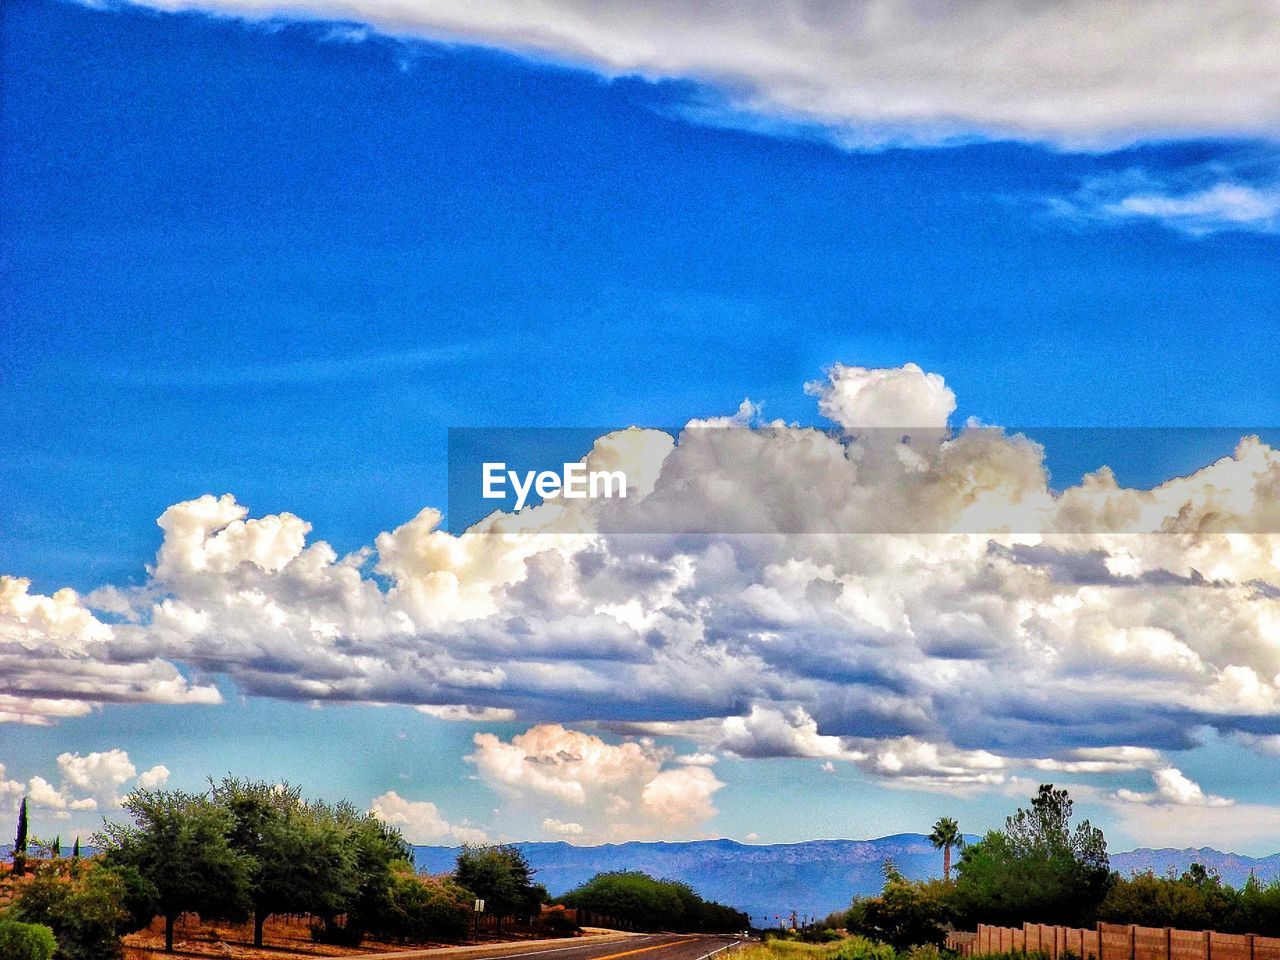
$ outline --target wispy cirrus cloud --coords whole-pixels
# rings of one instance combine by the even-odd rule
[[[1088,181],[1072,197],[1052,199],[1049,205],[1060,214],[1073,219],[1113,225],[1155,223],[1196,238],[1226,232],[1280,233],[1280,153],[1270,150],[1240,156],[1230,154],[1214,162],[1160,170],[1132,169]]]

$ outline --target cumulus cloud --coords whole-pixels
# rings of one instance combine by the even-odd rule
[[[255,518],[229,494],[175,504],[160,518],[165,538],[146,582],[134,589],[96,592],[112,609],[111,620],[75,594],[33,597],[25,581],[5,580],[0,655],[0,711],[49,721],[97,702],[205,701],[217,693],[184,677],[224,673],[245,694],[311,701],[403,704],[432,716],[488,723],[518,718],[533,728],[509,741],[483,732],[472,757],[481,780],[541,803],[537,814],[608,836],[603,809],[635,835],[657,834],[661,824],[693,836],[706,820],[719,782],[705,764],[682,762],[643,738],[681,736],[703,753],[801,757],[854,766],[884,781],[950,791],[1002,785],[1021,768],[1095,776],[1172,767],[1165,755],[1193,745],[1197,726],[1261,739],[1280,734],[1280,453],[1251,436],[1214,462],[1148,489],[1125,487],[1103,466],[1066,490],[1051,487],[1043,449],[1034,439],[994,428],[946,423],[957,402],[943,379],[911,365],[885,372],[838,364],[807,390],[837,426],[831,431],[763,421],[750,403],[728,417],[694,420],[678,434],[632,429],[601,437],[584,459],[625,468],[635,491],[622,501],[550,501],[514,514],[494,513],[463,534],[448,533],[434,508],[376,538],[375,546],[342,557],[291,514]],[[617,744],[571,729],[585,719],[642,739]]]
[[[1232,801],[1222,797],[1205,793],[1201,786],[1173,767],[1166,767],[1152,772],[1152,777],[1155,789],[1151,792],[1146,793],[1123,789],[1116,792],[1117,799],[1131,803],[1202,807],[1219,807],[1232,805]]]
[[[125,750],[114,749],[82,755],[65,751],[56,759],[59,776],[57,784],[39,775],[31,776],[25,785],[17,780],[5,780],[5,767],[0,763],[0,809],[14,805],[25,795],[32,810],[45,812],[57,819],[69,819],[74,813],[114,809],[120,806],[123,794],[136,787],[151,789],[163,785],[169,777],[169,769],[159,764],[140,774]]]
[[[403,798],[395,791],[389,791],[371,801],[370,812],[391,826],[398,827],[409,842],[421,844],[456,843],[484,843],[489,838],[483,830],[465,825],[455,825],[446,820],[434,803],[426,801],[414,801]]]
[[[30,593],[29,579],[0,575],[0,721],[46,724],[61,718],[80,716],[107,702],[188,703],[214,704],[222,701],[216,686],[191,684],[172,663],[148,651],[149,642],[138,648],[115,627],[99,620],[74,591],[65,588],[49,596]]]
[[[468,757],[483,782],[507,794],[523,808],[547,810],[542,826],[551,834],[581,836],[596,840],[619,840],[694,834],[717,812],[712,801],[715,793],[724,785],[705,764],[666,765],[673,753],[644,738],[611,745],[600,737],[554,724],[542,724],[504,741],[491,733],[476,734],[474,753]]]
[[[687,111],[723,123],[739,112],[762,122],[815,124],[847,144],[932,143],[976,136],[1048,141],[1075,146],[1109,145],[1148,136],[1273,135],[1280,124],[1280,75],[1271,52],[1280,46],[1280,11],[1266,0],[1233,0],[1208,6],[1185,0],[1153,6],[1132,0],[1073,0],[1043,5],[986,0],[949,5],[890,0],[869,4],[851,0],[818,6],[796,0],[765,5],[737,1],[713,6],[682,0],[642,4],[557,0],[532,6],[509,2],[459,4],[432,0],[407,5],[378,0],[314,0],[285,6],[273,0],[145,0],[145,6],[166,10],[200,10],[243,17],[357,21],[392,35],[481,44],[583,65],[607,75],[690,78],[709,93]]]

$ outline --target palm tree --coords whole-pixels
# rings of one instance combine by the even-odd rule
[[[951,851],[953,847],[959,848],[963,846],[964,842],[957,823],[955,819],[948,817],[942,817],[935,824],[929,839],[935,847],[943,850],[944,881],[950,882],[951,858]]]

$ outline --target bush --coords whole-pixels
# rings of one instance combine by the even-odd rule
[[[8,960],[50,960],[57,947],[53,932],[48,926],[38,924],[26,923],[0,918],[0,956]]]
[[[46,866],[39,869],[31,881],[24,886],[11,913],[16,920],[48,926],[57,940],[59,960],[115,960],[121,954],[120,935],[132,928],[129,915],[123,904],[126,896],[125,884],[112,870],[95,865],[76,876],[62,876],[52,867]]]
[[[887,944],[871,940],[865,937],[855,935],[842,942],[831,954],[832,960],[897,960],[897,954],[893,947]]]
[[[386,914],[378,918],[369,931],[394,940],[421,942],[433,940],[457,941],[465,936],[471,916],[470,894],[453,881],[416,876],[409,864],[397,864],[393,871]]]
[[[556,905],[543,912],[541,922],[547,929],[555,933],[562,934],[570,933],[577,929],[577,925],[570,917],[566,908],[561,905]]]

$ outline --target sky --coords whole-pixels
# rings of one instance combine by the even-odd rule
[[[501,4],[224,0],[85,3],[13,0],[0,16],[0,810],[30,796],[35,833],[89,834],[133,787],[195,788],[224,772],[299,783],[310,794],[367,804],[419,842],[731,838],[765,842],[920,831],[947,814],[971,834],[995,827],[1045,779],[1067,786],[1113,847],[1207,845],[1260,855],[1280,848],[1280,452],[1280,145],[1280,16],[1272,4],[1003,3],[651,4]],[[572,459],[627,467],[628,499],[483,515],[449,483],[474,465],[449,445],[465,428],[491,428],[534,445],[549,427]]]

